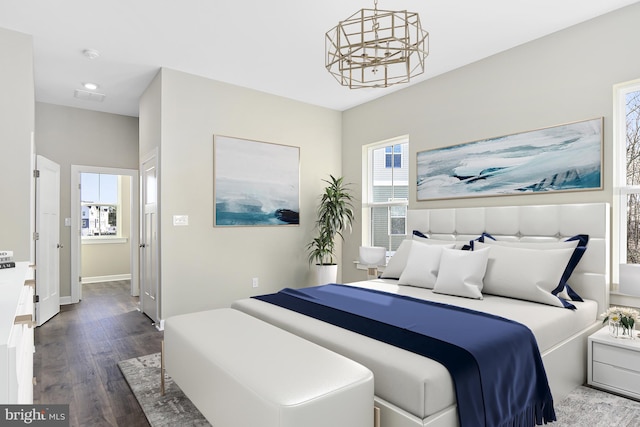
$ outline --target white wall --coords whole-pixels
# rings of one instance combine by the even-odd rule
[[[510,50],[346,111],[343,116],[343,171],[347,180],[356,183],[360,195],[362,171],[362,146],[405,134],[410,136],[410,163],[415,166],[416,152],[597,117],[604,117],[604,190],[540,195],[530,195],[420,202],[416,201],[415,168],[410,171],[410,208],[421,208],[590,202],[612,202],[612,85],[640,77],[640,57],[637,53],[637,42],[640,38],[640,4],[636,4]],[[344,281],[362,280],[366,276],[352,266],[361,241],[361,228],[358,224],[343,246]]]
[[[34,127],[34,84],[32,36],[0,28],[0,207],[0,250],[12,250],[16,260],[30,260],[30,232],[31,162],[31,138]]]
[[[318,196],[323,188],[322,178],[341,173],[341,113],[256,91],[226,84],[164,68],[143,97],[140,104],[141,146],[148,148],[160,137],[161,259],[161,318],[182,313],[227,306],[236,299],[276,291],[284,287],[298,287],[313,283],[304,249],[311,236]],[[213,227],[213,134],[230,136],[300,147],[300,178],[301,226],[244,227]],[[189,215],[189,226],[173,227],[172,215]],[[252,288],[252,277],[259,277],[259,288]],[[160,111],[154,101],[161,94]],[[160,126],[162,134],[153,136]]]

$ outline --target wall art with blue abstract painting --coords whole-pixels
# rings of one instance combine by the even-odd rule
[[[216,135],[214,139],[214,196],[215,200],[214,219],[214,226],[252,226],[299,225],[299,147],[295,147]]]
[[[577,122],[452,146],[417,153],[417,200],[427,200],[552,192],[602,189],[603,117]]]

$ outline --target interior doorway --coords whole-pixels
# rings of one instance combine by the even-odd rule
[[[137,297],[140,291],[139,280],[138,244],[139,238],[139,209],[138,170],[75,165],[71,165],[71,228],[72,232],[71,245],[71,302],[76,303],[82,299],[82,283],[130,279],[130,294]],[[109,268],[115,264],[119,264],[115,275]]]

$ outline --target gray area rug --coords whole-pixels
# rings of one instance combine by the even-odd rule
[[[165,395],[160,394],[160,368],[161,364],[160,353],[156,353],[119,362],[118,365],[152,427],[172,427],[179,426],[183,427],[190,426],[198,427],[211,426],[210,424],[174,382],[169,377],[165,375]]]
[[[165,378],[165,396],[160,395],[160,353],[118,362],[119,367],[146,415],[152,427],[178,426],[211,426],[202,415],[169,377]],[[558,421],[549,425],[559,427],[640,427],[640,402],[635,401],[586,387],[579,387],[563,400],[554,404]]]
[[[640,402],[631,400],[587,387],[578,387],[563,400],[554,405],[558,422],[550,424],[555,426],[596,427],[640,427]]]

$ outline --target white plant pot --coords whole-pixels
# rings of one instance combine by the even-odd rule
[[[320,285],[328,284],[332,283],[336,283],[337,279],[337,274],[338,266],[337,264],[325,265],[316,264],[316,270],[317,284]]]

